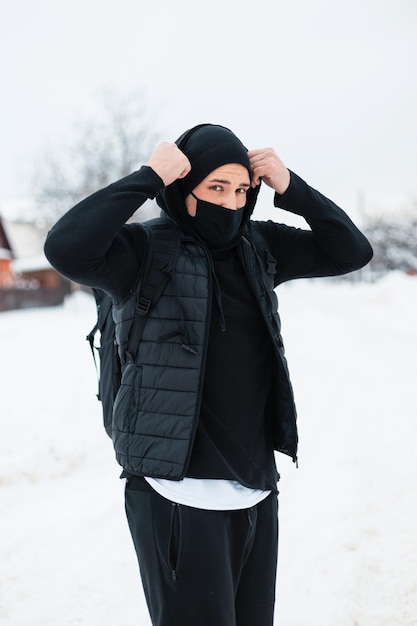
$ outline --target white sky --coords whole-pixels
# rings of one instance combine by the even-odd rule
[[[368,213],[379,209],[399,211],[405,206],[417,205],[417,62],[417,3],[413,0],[277,0],[213,0],[206,5],[194,0],[106,0],[16,0],[12,3],[0,0],[0,211],[7,215],[14,205],[31,196],[30,186],[37,156],[51,140],[66,139],[74,120],[81,119],[92,109],[98,90],[109,86],[123,94],[142,87],[151,109],[159,113],[157,132],[165,132],[167,140],[173,140],[187,127],[207,121],[230,126],[250,148],[272,145],[290,168],[352,213],[357,212],[360,197]]]

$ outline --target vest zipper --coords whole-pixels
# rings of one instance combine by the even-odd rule
[[[190,436],[189,447],[183,470],[181,477],[182,478],[186,475],[190,462],[199,420],[199,413],[200,413],[206,362],[209,331],[211,317],[212,301],[212,291],[213,279],[212,275],[214,268],[209,251],[203,243],[192,240],[193,244],[201,247],[205,254],[208,272],[207,275],[207,287],[208,293],[206,318],[204,336],[203,352],[200,371],[199,386],[199,391],[196,406],[196,412],[194,416],[193,427]]]

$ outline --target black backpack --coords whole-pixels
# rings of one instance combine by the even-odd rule
[[[176,265],[180,250],[180,238],[176,225],[156,220],[152,220],[141,225],[147,236],[147,254],[140,288],[137,293],[136,314],[132,321],[129,336],[128,347],[126,353],[134,361],[146,322],[148,312],[157,301],[163,292]],[[102,404],[103,420],[105,429],[108,435],[112,437],[112,417],[114,401],[121,382],[121,373],[122,367],[115,335],[115,325],[112,314],[113,303],[111,297],[104,291],[94,288],[93,292],[96,302],[97,320],[95,325],[86,337],[91,349],[98,377],[98,389],[97,398]],[[100,331],[99,345],[95,344],[96,331]]]

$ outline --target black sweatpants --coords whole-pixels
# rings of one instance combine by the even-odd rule
[[[278,539],[277,497],[273,493],[253,508],[234,511],[209,511],[172,503],[147,487],[138,487],[128,480],[125,493],[127,518],[138,558],[144,590],[153,626],[273,626]]]

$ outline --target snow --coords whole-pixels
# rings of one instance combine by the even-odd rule
[[[47,269],[51,269],[51,265],[43,254],[32,257],[25,257],[17,259],[13,261],[13,269],[16,274],[26,272],[43,270]]]
[[[14,254],[15,258],[24,258],[38,256],[42,254],[45,235],[32,222],[14,221],[3,219],[2,223]]]
[[[284,338],[298,406],[300,437],[299,468],[283,455],[277,455],[280,472],[280,550],[278,570],[276,624],[283,626],[417,626],[417,465],[415,446],[417,435],[416,356],[417,350],[417,278],[394,273],[375,283],[354,283],[329,280],[297,281],[279,288]],[[96,375],[85,336],[93,324],[95,313],[92,297],[78,292],[61,307],[9,312],[0,314],[1,366],[2,370],[0,468],[0,623],[9,626],[56,626],[85,625],[150,626],[135,555],[124,514],[123,485],[110,441],[101,425],[100,406],[95,397]]]

